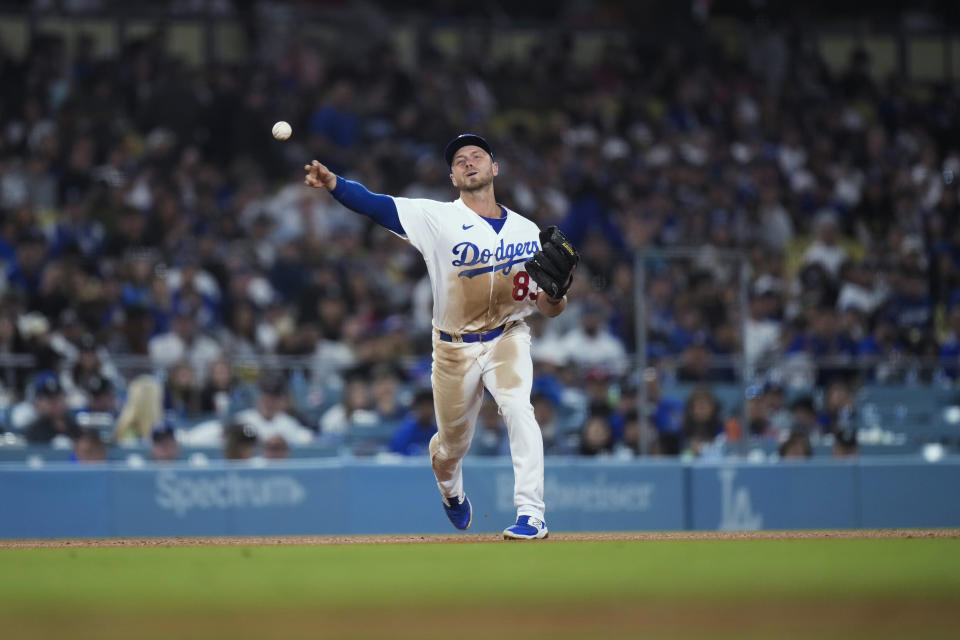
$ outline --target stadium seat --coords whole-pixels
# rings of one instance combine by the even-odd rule
[[[355,455],[372,455],[388,449],[392,437],[398,426],[398,421],[383,421],[372,424],[353,423],[344,435],[343,442],[347,449]]]
[[[929,386],[887,385],[873,385],[862,388],[858,394],[858,419],[860,428],[877,428],[905,435],[912,441],[919,443],[930,442],[957,443],[960,439],[960,411],[955,390]]]

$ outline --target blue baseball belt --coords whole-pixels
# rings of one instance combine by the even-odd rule
[[[441,340],[448,342],[462,342],[466,343],[487,342],[499,337],[512,323],[508,322],[496,328],[486,332],[478,333],[473,333],[451,334],[443,331],[439,331],[439,336]]]

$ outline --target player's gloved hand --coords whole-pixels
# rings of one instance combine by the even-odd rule
[[[557,226],[551,226],[539,233],[541,249],[535,253],[533,257],[525,262],[525,269],[530,276],[549,297],[557,299],[561,298],[565,295],[573,280],[573,272],[580,259],[580,255]]]

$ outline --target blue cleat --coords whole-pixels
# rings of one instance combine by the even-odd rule
[[[523,540],[544,539],[548,537],[548,530],[545,522],[538,518],[524,515],[518,517],[517,522],[503,531],[504,539],[509,540]]]
[[[472,508],[470,503],[465,494],[460,502],[455,498],[444,498],[443,502],[445,511],[447,515],[454,527],[460,530],[464,530],[468,529],[472,521]]]

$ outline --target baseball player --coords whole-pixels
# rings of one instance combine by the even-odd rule
[[[438,429],[429,444],[431,462],[447,515],[455,527],[465,531],[472,521],[472,508],[463,488],[462,461],[470,448],[485,386],[491,393],[507,426],[515,477],[514,498],[518,516],[515,523],[503,531],[505,539],[543,539],[549,534],[543,515],[544,459],[542,438],[530,400],[533,374],[529,329],[523,319],[536,309],[550,318],[562,313],[579,254],[555,226],[541,232],[533,222],[497,203],[492,182],[500,170],[487,141],[478,135],[463,134],[450,141],[444,153],[453,186],[459,190],[460,198],[452,202],[401,198],[371,193],[361,185],[338,176],[316,160],[305,166],[307,186],[327,189],[344,206],[365,215],[411,243],[425,258],[433,295],[433,361],[431,378]]]

